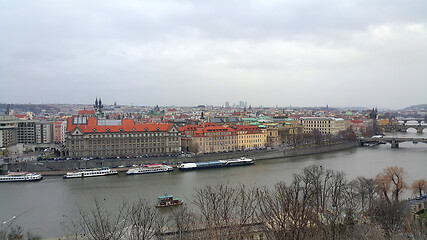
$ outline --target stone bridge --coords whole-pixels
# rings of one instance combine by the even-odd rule
[[[395,137],[391,138],[384,137],[380,138],[367,138],[359,139],[359,142],[362,146],[367,143],[377,143],[379,144],[390,143],[392,148],[397,148],[399,147],[399,143],[404,142],[408,142],[419,143],[417,142],[427,143],[427,138],[397,138]]]
[[[420,123],[421,125],[422,121],[425,121],[425,123],[427,119],[423,118],[405,118],[397,117],[396,120],[401,121],[403,121],[405,125],[408,121],[417,121],[419,125]]]
[[[380,125],[379,127],[382,132],[405,132],[410,128],[417,130],[417,133],[422,133],[425,128],[427,128],[427,125],[417,124],[419,125],[409,125],[403,124],[405,125]]]

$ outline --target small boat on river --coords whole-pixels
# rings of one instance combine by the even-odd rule
[[[23,182],[34,181],[38,181],[43,179],[43,177],[41,174],[26,172],[10,172],[6,175],[0,175],[0,182]]]
[[[173,168],[171,166],[159,164],[150,164],[148,165],[144,165],[140,167],[130,169],[125,173],[128,175],[142,174],[153,173],[168,172],[173,171]]]
[[[158,204],[154,206],[157,208],[169,207],[181,205],[183,204],[183,201],[179,198],[174,198],[173,195],[167,195],[163,196],[158,196]]]
[[[81,170],[77,172],[69,172],[65,175],[63,177],[64,179],[77,178],[94,177],[110,175],[115,175],[119,173],[115,170],[112,170],[107,167],[103,167],[105,168],[87,169]]]

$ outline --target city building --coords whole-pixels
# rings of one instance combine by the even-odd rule
[[[36,122],[35,129],[35,134],[36,144],[49,144],[54,142],[54,133],[53,126],[50,122],[46,122],[42,121],[43,122]]]
[[[219,126],[205,126],[194,131],[192,139],[192,144],[194,144],[195,152],[198,153],[208,153],[230,151],[236,151],[238,148],[238,137],[237,133],[235,129],[229,127]]]
[[[98,119],[94,117],[83,117],[77,116],[68,118],[68,123],[66,138],[66,156],[79,158],[84,157],[114,157],[129,156],[152,155],[175,154],[181,152],[181,136],[178,130],[173,124],[147,123],[136,123],[131,119],[116,120]]]
[[[18,124],[18,141],[19,143],[28,144],[35,144],[36,142],[36,121],[34,120],[28,120],[24,121],[19,121]]]
[[[267,129],[267,141],[266,146],[270,147],[274,147],[280,145],[280,139],[279,134],[278,132],[279,128],[277,123],[268,123],[264,124]]]
[[[17,138],[17,128],[18,130],[17,122],[16,118],[14,116],[4,115],[0,117],[0,148],[4,148],[15,145],[18,143]]]
[[[302,135],[304,131],[303,130],[303,126],[299,124],[295,121],[290,121],[292,122],[285,122],[278,127],[278,133],[280,140],[280,144],[285,145],[283,144],[287,144],[291,145],[296,143],[299,138],[301,138]]]
[[[341,131],[345,131],[347,129],[345,121],[341,118],[327,117],[301,117],[300,119],[299,117],[299,122],[302,126],[303,124],[304,132],[305,133],[310,133],[314,130],[316,130],[323,134],[338,135]]]
[[[238,137],[238,149],[244,150],[247,149],[258,148],[265,147],[267,142],[267,130],[265,129],[259,128],[258,126],[242,125],[237,125],[235,126],[231,126],[236,130]]]
[[[61,144],[65,142],[65,135],[67,123],[67,121],[60,121],[56,122],[52,122],[53,134],[53,142],[57,144]]]

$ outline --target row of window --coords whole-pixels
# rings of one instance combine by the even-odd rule
[[[70,151],[69,154],[72,157],[94,156],[106,156],[123,155],[127,155],[136,154],[134,155],[143,154],[150,154],[154,153],[158,154],[170,152],[178,152],[180,148],[152,148],[148,149],[120,149],[98,150],[94,150],[83,152],[78,152]]]
[[[162,137],[166,136],[179,136],[179,134],[177,133],[136,133],[138,134],[130,133],[123,133],[119,134],[91,134],[86,137],[91,138],[111,138],[120,137],[118,138],[125,137],[151,137],[158,136]],[[78,138],[83,136],[75,136]],[[73,136],[69,136],[72,138]]]

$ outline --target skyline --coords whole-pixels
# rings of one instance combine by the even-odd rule
[[[295,109],[293,110],[302,109],[328,109],[332,111],[338,110],[339,111],[359,111],[376,109],[382,112],[387,111],[397,111],[406,110],[409,108],[418,108],[420,107],[424,109],[426,108],[427,104],[420,104],[408,106],[398,109],[393,109],[385,108],[374,106],[336,106],[332,105],[320,106],[315,105],[311,106],[287,105],[289,106],[282,105],[266,106],[247,103],[246,109],[275,109]],[[162,108],[199,108],[202,106],[205,108],[214,108],[237,109],[244,109],[244,106],[241,106],[237,103],[229,103],[229,107],[224,104],[218,105],[205,104],[185,105],[175,105],[171,104],[165,105],[161,105],[157,104],[153,105],[145,105],[125,104],[113,102],[107,102],[101,101],[105,107],[112,107],[116,105],[123,107],[151,108],[159,107]],[[64,105],[78,106],[83,107],[84,110],[90,110],[94,106],[93,103],[0,103],[0,109],[10,107],[14,110],[14,106],[19,108],[23,106],[29,105],[38,106],[60,106]]]
[[[289,106],[372,107],[398,109],[427,102],[427,87],[425,63],[427,58],[427,2],[415,1],[410,4],[386,1],[334,2],[296,1],[217,1],[213,2],[185,1],[101,1],[31,1],[0,1],[0,32],[6,33],[0,41],[0,87],[0,103],[35,104],[72,103],[92,103],[95,96],[100,96],[108,104],[117,103],[127,105],[160,106],[192,106],[201,104],[220,106],[225,102],[236,103],[242,100],[253,106]]]

